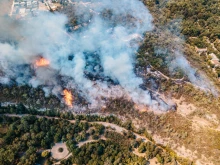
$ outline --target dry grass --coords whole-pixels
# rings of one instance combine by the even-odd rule
[[[167,145],[171,147],[175,152],[176,150],[178,156],[186,157],[195,161],[200,160],[200,162],[205,162],[208,164],[212,163],[217,165],[220,160],[219,154],[220,154],[220,128],[219,124],[220,120],[220,99],[193,87],[193,86],[189,84],[185,84],[177,85],[176,90],[172,90],[171,86],[173,85],[172,82],[162,82],[166,89],[165,93],[171,97],[179,105],[176,112],[171,112],[163,114],[157,114],[148,111],[140,113],[136,110],[134,108],[123,110],[123,106],[119,107],[116,106],[116,110],[110,109],[107,110],[117,114],[115,115],[123,116],[130,120],[134,121],[135,127],[142,127],[147,129],[153,136],[155,141],[163,145]]]

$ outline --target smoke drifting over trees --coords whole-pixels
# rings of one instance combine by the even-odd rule
[[[45,86],[51,91],[58,88],[61,84],[57,79],[57,75],[68,76],[70,81],[66,82],[61,85],[66,85],[73,88],[77,87],[81,91],[83,96],[91,103],[95,105],[98,104],[97,100],[101,101],[101,97],[111,97],[113,93],[117,95],[119,89],[123,94],[130,95],[134,101],[147,105],[152,105],[149,93],[140,89],[139,86],[143,81],[135,75],[133,69],[134,57],[134,53],[138,48],[138,41],[141,41],[143,33],[152,29],[152,18],[145,6],[139,1],[135,0],[129,1],[125,0],[121,1],[102,1],[95,0],[88,3],[76,2],[75,9],[77,18],[79,18],[78,22],[87,22],[88,25],[70,34],[66,33],[65,26],[68,18],[64,15],[56,13],[41,13],[36,17],[24,21],[20,20],[13,20],[9,18],[2,17],[0,21],[3,26],[1,26],[0,36],[2,41],[0,47],[1,60],[7,63],[0,66],[3,73],[1,77],[1,83],[6,83],[13,79],[19,84],[28,84],[34,87],[41,85]],[[93,81],[85,76],[85,71],[89,72],[94,75],[98,75],[109,78],[118,84],[117,87],[109,85],[106,81]],[[34,66],[35,62],[43,57],[49,61],[49,67],[42,67],[30,68],[29,65]],[[106,18],[103,14],[106,11],[110,12]],[[68,59],[71,54],[73,56],[72,61]]]
[[[0,83],[6,84],[13,80],[20,85],[27,84],[34,87],[42,85],[44,90],[56,94],[61,93],[63,87],[71,88],[78,91],[93,106],[103,105],[104,98],[113,97],[121,97],[125,95],[130,98],[136,103],[145,105],[163,110],[167,110],[169,107],[156,101],[151,98],[149,91],[140,89],[140,86],[143,82],[141,78],[137,77],[134,72],[135,54],[139,47],[139,42],[143,40],[144,33],[153,29],[152,21],[152,17],[145,5],[141,2],[137,0],[108,0],[104,1],[96,0],[92,0],[89,2],[84,2],[76,0],[73,8],[77,19],[77,23],[85,23],[81,28],[70,33],[66,33],[66,25],[68,20],[65,15],[57,13],[41,12],[37,17],[29,18],[25,20],[14,20],[10,18],[0,17],[0,41],[1,39],[0,48],[0,70],[3,72],[0,76]],[[35,62],[41,58],[47,59],[50,65],[41,67],[35,67]],[[94,78],[88,78],[89,75]],[[110,80],[115,83],[109,83]]]

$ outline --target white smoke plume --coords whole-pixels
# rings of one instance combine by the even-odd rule
[[[160,34],[161,40],[162,41],[157,43],[161,46],[155,46],[154,53],[155,51],[156,56],[165,55],[167,60],[166,62],[168,66],[171,75],[176,72],[176,69],[181,70],[181,71],[186,79],[187,76],[188,81],[195,87],[201,90],[210,94],[214,94],[212,95],[216,96],[220,95],[218,90],[212,81],[203,73],[194,67],[187,59],[187,58],[184,53],[184,49],[187,49],[187,46],[184,46],[185,42],[186,42],[185,37],[181,32],[182,24],[183,20],[181,19],[172,19],[174,20],[169,20],[167,24],[162,26],[157,29],[157,33]],[[159,43],[162,43],[167,40],[169,41],[168,45],[166,45],[166,47],[162,44]]]
[[[210,92],[211,93],[215,96],[218,96],[218,92],[213,83],[212,85],[212,82],[202,74],[201,73],[197,73],[197,71],[189,62],[180,50],[176,50],[175,53],[175,58],[172,62],[170,66],[171,71],[176,68],[180,68],[183,72],[188,78],[193,85],[206,92]]]
[[[170,68],[169,68],[171,73],[172,73],[174,69],[178,68],[181,69],[184,74],[194,86],[206,92],[212,93],[213,95],[218,96],[218,91],[213,83],[209,79],[206,75],[200,72],[188,61],[183,52],[184,48],[183,44],[185,43],[185,38],[180,32],[181,27],[182,19],[173,19],[175,20],[171,20],[167,27],[172,34],[173,38],[173,42],[170,43],[172,48],[172,52],[173,52],[175,58],[171,61]],[[170,24],[170,28],[169,26]]]
[[[148,10],[141,1],[135,0],[92,0],[86,2],[75,0],[73,3],[73,9],[76,15],[78,23],[84,25],[79,29],[70,33],[66,33],[66,26],[68,20],[66,16],[58,13],[41,12],[38,16],[24,20],[15,20],[5,17],[0,18],[0,50],[0,60],[5,65],[0,65],[0,69],[3,73],[0,79],[0,83],[7,83],[11,80],[15,80],[18,84],[27,84],[34,87],[42,85],[47,95],[51,92],[55,94],[59,93],[63,86],[75,89],[81,93],[93,106],[102,105],[103,103],[102,97],[111,97],[116,96],[121,97],[125,95],[129,96],[135,103],[142,104],[167,110],[169,107],[164,107],[158,102],[152,100],[149,91],[141,89],[139,86],[143,83],[141,78],[137,77],[134,72],[135,53],[139,47],[139,42],[142,41],[145,32],[153,30],[152,17]],[[49,67],[36,68],[32,69],[28,66],[34,66],[34,64],[39,57],[43,57],[50,62]],[[96,76],[104,77],[104,80],[93,80],[85,75],[86,72]],[[57,77],[58,75],[64,77],[69,77],[69,81],[64,84],[60,83]],[[117,85],[111,85],[106,81],[109,79],[113,80]],[[70,55],[73,57],[69,60]]]

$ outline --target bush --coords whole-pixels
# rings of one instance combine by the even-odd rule
[[[47,158],[50,156],[50,152],[48,151],[43,151],[41,154],[42,157]]]
[[[92,136],[93,141],[94,140],[95,140],[99,139],[99,135],[95,134]]]

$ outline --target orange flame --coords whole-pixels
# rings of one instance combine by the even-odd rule
[[[63,91],[65,103],[70,107],[73,107],[72,103],[73,101],[73,97],[71,92],[66,89],[64,90]]]
[[[48,66],[50,63],[48,60],[42,57],[36,61],[35,65],[38,67]]]

